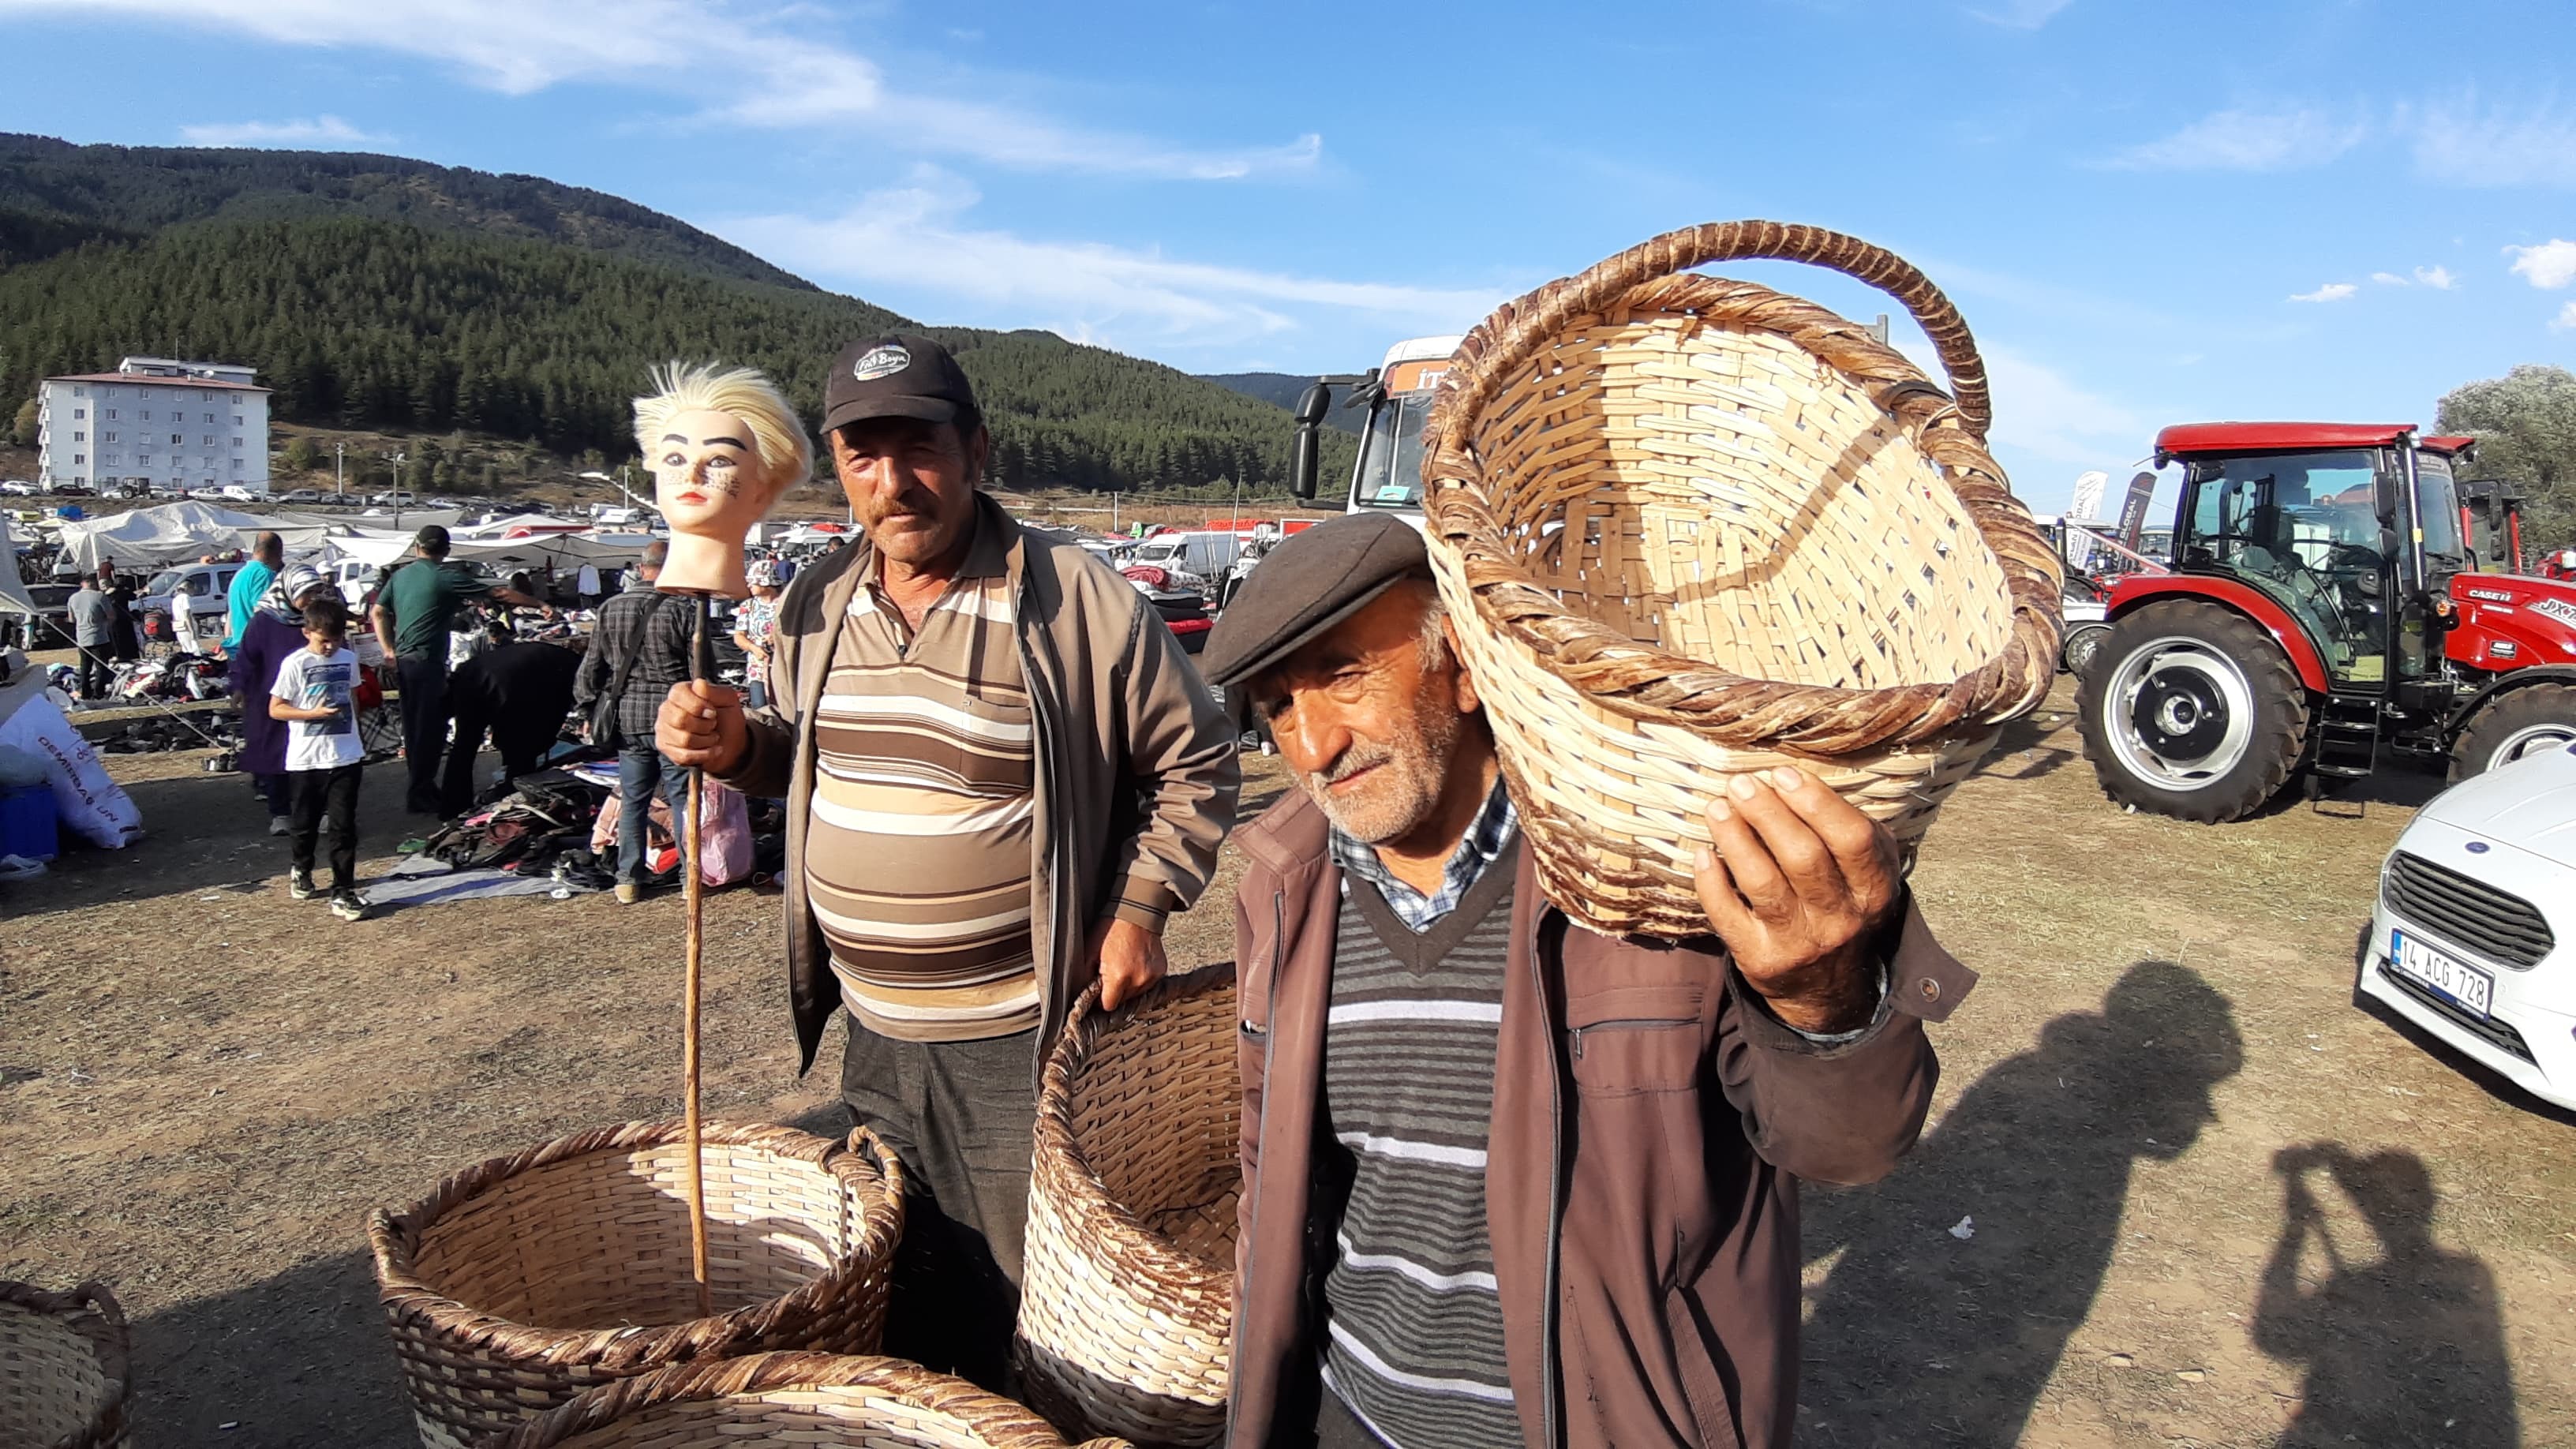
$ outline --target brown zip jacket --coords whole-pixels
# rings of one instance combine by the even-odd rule
[[[1864,1037],[1828,1047],[1793,1033],[1752,1000],[1718,943],[1673,945],[1592,935],[1543,905],[1526,849],[1520,849],[1498,1049],[1486,1197],[1510,1377],[1529,1446],[1598,1449],[1711,1446],[1786,1449],[1794,1427],[1801,1269],[1797,1179],[1859,1184],[1884,1176],[1918,1136],[1938,1073],[1921,1021],[1944,1019],[1976,979],[1936,943],[1909,901],[1888,962],[1888,999]],[[1237,896],[1242,1172],[1229,1443],[1239,1449],[1310,1443],[1319,1386],[1317,1296],[1334,1226],[1312,1213],[1323,1040],[1342,887],[1321,811],[1295,791],[1235,836],[1249,863]]]
[[[1006,530],[1022,666],[1035,717],[1037,749],[1033,820],[1032,931],[1041,997],[1041,1027],[1031,1085],[1070,1006],[1091,981],[1089,927],[1114,914],[1159,931],[1168,915],[1188,908],[1206,887],[1233,816],[1239,778],[1235,736],[1179,642],[1131,584],[1080,549],[1022,529],[998,503],[977,493],[978,527]],[[803,862],[817,757],[813,731],[801,727],[818,710],[847,606],[874,568],[872,547],[863,539],[799,573],[781,599],[773,645],[770,706],[749,715],[749,749],[738,768],[719,778],[750,795],[786,799],[786,951],[801,1070],[810,1067],[841,992],[819,927],[809,908]]]

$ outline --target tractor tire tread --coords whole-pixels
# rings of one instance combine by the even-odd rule
[[[2225,606],[2186,600],[2152,603],[2118,620],[2086,670],[2077,675],[2079,729],[2102,791],[2113,803],[2193,823],[2230,823],[2258,811],[2287,785],[2306,755],[2310,718],[2308,694],[2285,651],[2261,626]],[[2285,725],[2247,743],[2247,758],[2232,771],[2234,781],[2190,792],[2164,791],[2123,771],[2104,734],[2100,694],[2135,641],[2177,634],[2198,638],[2221,649],[2243,669],[2259,720],[2274,717]]]

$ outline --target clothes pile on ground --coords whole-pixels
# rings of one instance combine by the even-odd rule
[[[140,812],[126,793],[109,778],[97,754],[48,695],[46,674],[31,667],[22,651],[0,651],[0,747],[26,759],[22,767],[31,784],[39,775],[50,793],[58,823],[74,835],[102,848],[118,849],[140,838],[143,829]]]
[[[237,712],[225,711],[186,716],[170,715],[138,719],[107,726],[94,745],[100,753],[123,754],[208,749],[226,752],[238,751],[241,743],[241,717]]]

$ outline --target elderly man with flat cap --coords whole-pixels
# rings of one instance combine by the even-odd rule
[[[835,469],[865,539],[799,572],[777,606],[767,708],[746,713],[737,692],[692,683],[673,686],[658,718],[661,751],[754,795],[787,800],[786,915],[791,998],[803,1065],[810,1066],[834,1010],[851,1015],[842,1079],[844,1099],[905,1163],[913,1190],[895,1272],[887,1351],[999,1387],[1016,1310],[1039,1067],[1072,1002],[1095,980],[1112,1006],[1163,976],[1163,923],[1203,891],[1234,812],[1237,739],[1169,629],[1129,583],[1079,549],[1023,528],[978,488],[991,443],[965,372],[936,340],[897,333],[850,345],[828,374],[824,428]]]
[[[1974,978],[1937,945],[1909,903],[1892,838],[1809,775],[1790,769],[1714,791],[1707,815],[1717,846],[1696,874],[1710,934],[1680,943],[1606,938],[1573,926],[1541,898],[1477,688],[1430,575],[1421,535],[1398,518],[1362,514],[1290,537],[1253,574],[1202,654],[1210,680],[1269,730],[1299,787],[1236,836],[1248,859],[1235,916],[1241,979],[1242,1168],[1230,1442],[1237,1446],[1787,1446],[1793,1429],[1801,1293],[1797,1180],[1862,1183],[1887,1173],[1919,1132],[1938,1070],[1919,1018],[1945,1016]]]

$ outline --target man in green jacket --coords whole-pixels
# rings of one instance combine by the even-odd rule
[[[886,1350],[994,1387],[1002,1384],[1017,1298],[1039,1064],[1074,999],[1095,981],[1112,1007],[1164,975],[1163,923],[1203,891],[1232,816],[1238,779],[1234,736],[1171,632],[1129,583],[1081,551],[1024,529],[978,488],[990,444],[965,373],[936,341],[902,333],[854,343],[836,361],[826,387],[825,430],[834,466],[866,539],[799,573],[778,606],[768,708],[747,713],[737,691],[698,683],[675,684],[659,714],[655,741],[664,755],[758,796],[787,800],[786,916],[790,992],[803,1064],[810,1066],[832,1012],[850,1012],[842,1091],[859,1120],[896,1151],[912,1180]]]

